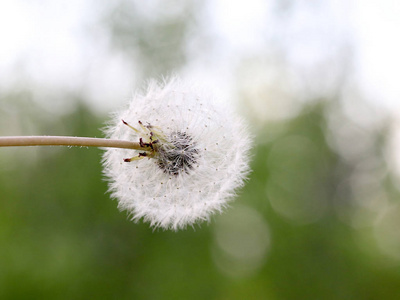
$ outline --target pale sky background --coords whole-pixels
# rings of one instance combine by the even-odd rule
[[[230,89],[231,77],[237,58],[242,56],[255,55],[268,51],[268,39],[277,39],[289,49],[287,59],[295,66],[308,70],[330,55],[332,49],[347,39],[354,50],[355,80],[372,101],[395,112],[400,109],[400,55],[400,2],[392,0],[361,0],[293,1],[299,8],[296,13],[277,25],[272,9],[271,1],[253,0],[240,1],[224,0],[208,1],[205,13],[204,30],[218,41],[214,54],[209,57],[209,63],[205,65],[201,57],[194,58],[182,72],[193,78],[207,78],[208,82],[219,83],[223,88]],[[5,89],[32,83],[44,90],[48,87],[55,90],[59,87],[84,92],[91,103],[101,111],[110,109],[125,102],[134,87],[135,73],[125,67],[123,58],[108,49],[109,42],[107,36],[99,30],[93,30],[93,36],[88,40],[87,35],[82,34],[82,28],[91,28],[98,13],[95,1],[47,1],[1,0],[0,7],[0,88]],[[320,14],[314,14],[312,5],[318,6]],[[304,40],[303,31],[308,39]]]

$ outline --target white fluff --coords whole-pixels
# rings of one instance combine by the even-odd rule
[[[134,220],[142,219],[154,227],[177,230],[204,220],[209,220],[210,215],[216,212],[220,212],[233,197],[237,188],[241,187],[249,171],[249,152],[251,145],[251,139],[241,119],[234,115],[228,108],[215,105],[211,96],[178,79],[174,78],[162,85],[150,81],[146,95],[135,95],[127,109],[118,113],[106,131],[108,138],[137,141],[141,138],[145,141],[149,141],[150,131],[154,131],[167,140],[156,144],[159,150],[153,158],[144,158],[125,163],[123,159],[137,156],[140,151],[125,149],[107,149],[103,156],[104,172],[109,180],[111,193],[118,201],[120,209],[128,211]],[[138,133],[122,123],[122,119],[137,129]],[[165,163],[171,163],[174,167],[167,167]],[[138,121],[142,121],[143,127],[139,126]],[[147,125],[149,129],[142,128]]]

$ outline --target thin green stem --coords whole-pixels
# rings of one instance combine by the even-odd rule
[[[148,151],[151,149],[148,147],[141,147],[139,143],[135,142],[128,141],[122,140],[116,140],[100,138],[79,137],[61,136],[9,136],[7,137],[0,137],[0,147],[25,146],[74,146],[93,147],[116,148],[134,149],[137,150]]]

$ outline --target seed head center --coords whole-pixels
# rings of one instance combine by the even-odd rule
[[[188,173],[193,167],[196,162],[198,155],[198,150],[193,140],[190,135],[185,132],[178,131],[172,133],[169,137],[167,142],[162,145],[158,148],[158,154],[157,158],[158,162],[158,166],[166,173],[173,175],[177,175],[183,172]]]

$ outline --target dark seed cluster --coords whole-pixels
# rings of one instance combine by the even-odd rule
[[[193,140],[186,132],[182,132],[178,131],[171,134],[169,138],[169,142],[162,145],[158,150],[158,166],[166,173],[173,175],[177,175],[183,172],[188,173],[191,168],[196,164],[196,160],[198,156],[198,150]]]

